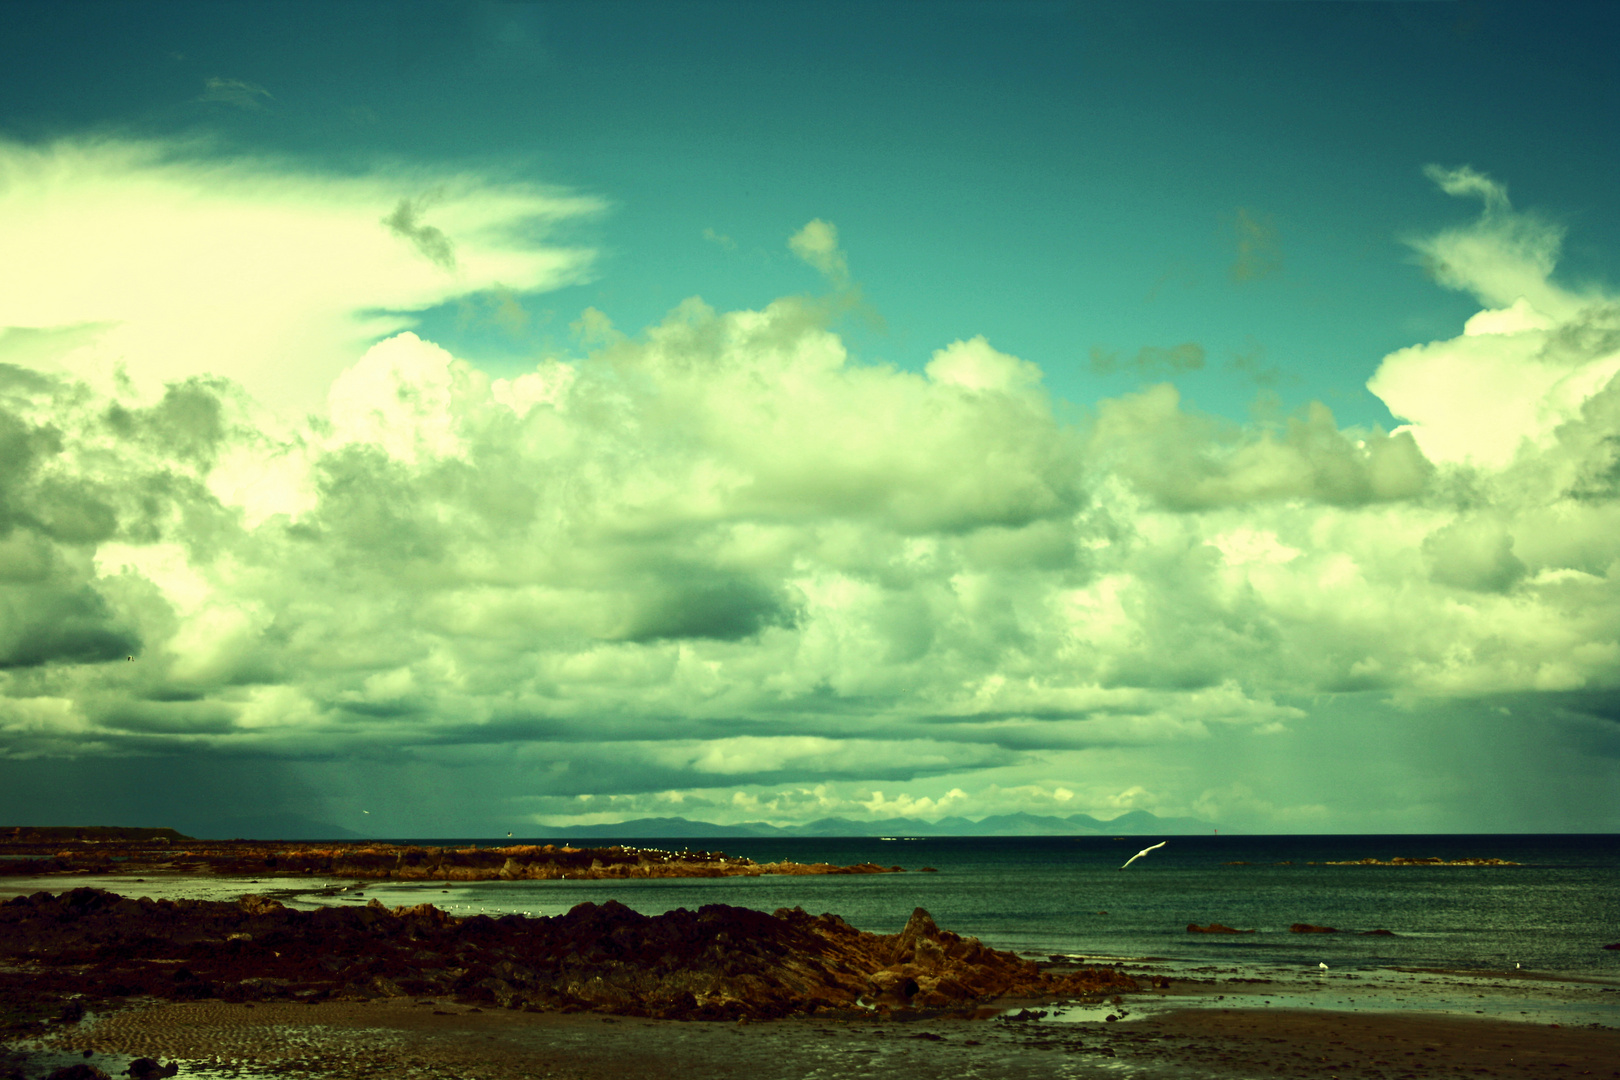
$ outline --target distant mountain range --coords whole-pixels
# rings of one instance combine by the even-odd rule
[[[584,826],[524,826],[521,839],[712,839],[734,837],[861,837],[1159,835],[1210,834],[1217,826],[1191,817],[1162,817],[1136,809],[1107,821],[1083,813],[1062,817],[1017,813],[987,817],[977,821],[962,817],[947,817],[935,822],[903,817],[864,821],[832,816],[796,826],[778,827],[760,821],[726,825],[677,817],[640,818],[618,823]],[[355,841],[366,836],[335,824],[294,815],[278,815],[178,823],[188,836],[213,839],[236,838],[299,841],[320,840]]]
[[[990,816],[977,821],[962,817],[947,817],[935,822],[905,817],[865,821],[829,816],[800,826],[776,827],[760,821],[726,825],[675,817],[642,818],[611,824],[541,828],[533,830],[536,836],[577,839],[714,838],[733,837],[1024,836],[1129,835],[1183,835],[1214,832],[1216,825],[1190,817],[1159,817],[1147,811],[1135,810],[1106,821],[1082,813],[1063,817],[1019,813]]]

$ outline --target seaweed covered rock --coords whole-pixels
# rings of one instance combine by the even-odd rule
[[[1065,995],[1136,990],[1133,980],[1109,967],[1055,975],[1040,972],[1033,963],[938,928],[925,910],[917,909],[899,935],[860,932],[836,916],[784,909],[773,914],[719,904],[647,917],[615,901],[582,904],[555,918],[452,916],[431,905],[387,909],[374,899],[366,906],[296,911],[259,896],[228,902],[129,900],[101,890],[82,888],[58,895],[39,893],[0,905],[0,955],[41,989],[96,998],[142,995],[173,1000],[212,998],[234,1001],[436,995],[509,1008],[581,1010],[692,1019],[766,1018],[856,1009],[954,1009],[1005,996]]]

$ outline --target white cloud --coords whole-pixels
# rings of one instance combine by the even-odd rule
[[[1551,276],[1562,245],[1564,230],[1532,213],[1513,210],[1504,186],[1467,166],[1451,169],[1430,165],[1424,172],[1448,195],[1481,197],[1484,209],[1474,223],[1410,241],[1438,282],[1448,287],[1472,293],[1490,307],[1506,307],[1523,299],[1533,308],[1556,318],[1569,317],[1586,304],[1584,300],[1552,283]]]
[[[836,284],[844,284],[848,278],[847,258],[839,246],[836,226],[818,218],[809,222],[789,239],[790,250],[800,259],[820,272]]]
[[[1545,449],[1557,428],[1575,417],[1583,404],[1620,373],[1620,339],[1613,304],[1600,295],[1573,293],[1552,281],[1564,231],[1510,205],[1505,188],[1471,169],[1448,170],[1431,167],[1427,172],[1447,194],[1480,196],[1485,204],[1481,217],[1469,225],[1412,241],[1443,285],[1472,293],[1488,307],[1471,318],[1458,338],[1413,346],[1387,356],[1367,386],[1402,420],[1427,457],[1434,461],[1502,468],[1526,445]]]
[[[716,312],[694,299],[633,337],[588,310],[577,324],[583,354],[495,380],[410,331],[368,345],[355,334],[356,290],[332,298],[295,287],[265,306],[309,333],[340,326],[318,367],[325,408],[313,421],[272,420],[232,382],[134,362],[128,382],[65,376],[132,324],[151,342],[181,339],[192,311],[144,281],[149,307],[125,309],[99,284],[74,306],[24,282],[2,350],[30,365],[0,364],[0,757],[175,747],[359,760],[522,777],[531,815],[665,813],[790,821],[829,814],[1206,811],[1278,827],[1315,827],[1324,796],[1277,793],[1250,775],[1211,783],[1219,761],[1264,761],[1334,701],[1467,701],[1495,694],[1611,694],[1620,683],[1620,386],[1608,375],[1620,332],[1601,303],[1570,314],[1513,302],[1474,319],[1458,338],[1390,356],[1374,387],[1411,408],[1409,431],[1344,430],[1321,404],[1273,425],[1240,425],[1187,411],[1169,386],[1099,403],[1079,427],[1059,420],[1034,365],[976,338],[943,345],[920,374],[851,360],[824,304],[788,298],[756,311]],[[447,274],[378,223],[400,195],[304,177],[319,207],[353,207],[402,294],[439,296]],[[430,206],[464,276],[493,254],[455,221],[511,196],[470,182]],[[233,333],[204,324],[218,352],[185,363],[238,375],[267,360],[258,313]],[[73,150],[92,165],[69,169],[60,147],[27,167],[63,169],[65,189],[100,214],[107,148]],[[136,155],[123,173],[166,199],[196,188],[194,169]],[[225,214],[304,221],[278,187]],[[1509,408],[1457,388],[1483,373],[1498,386],[1541,387]],[[565,264],[526,250],[539,278]],[[1469,431],[1484,416],[1502,427],[1487,440]],[[238,162],[216,188],[247,182]],[[157,260],[180,287],[196,277]],[[202,235],[175,209],[177,234]]]
[[[78,334],[73,348],[56,351],[55,363],[79,374],[121,365],[144,384],[207,372],[233,378],[265,404],[298,410],[318,406],[332,378],[355,360],[375,338],[410,326],[409,312],[499,284],[522,291],[549,288],[577,280],[587,271],[592,253],[528,239],[546,224],[597,212],[598,201],[468,175],[392,172],[344,176],[308,171],[284,162],[209,155],[206,147],[106,140],[63,140],[38,147],[0,140],[0,228],[13,250],[31,253],[0,265],[0,327],[32,333]],[[434,192],[429,209],[415,200]]]
[[[211,77],[206,80],[203,94],[199,97],[200,101],[225,103],[249,110],[264,109],[266,101],[274,100],[274,96],[264,87],[244,80]]]

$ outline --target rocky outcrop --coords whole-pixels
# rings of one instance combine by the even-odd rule
[[[1242,930],[1233,928],[1217,922],[1213,922],[1207,926],[1200,926],[1191,922],[1187,926],[1187,933],[1216,934],[1252,934],[1256,932],[1252,929]]]
[[[32,992],[93,1000],[131,996],[235,1001],[437,995],[471,1004],[689,1019],[770,1018],[790,1015],[969,1009],[1004,996],[1071,996],[1136,990],[1134,980],[1111,967],[1045,974],[1031,962],[938,928],[925,910],[917,909],[899,935],[860,932],[835,915],[784,909],[773,914],[718,904],[646,917],[616,902],[582,904],[556,918],[452,916],[430,905],[388,910],[374,900],[369,906],[296,911],[256,896],[232,902],[130,900],[102,890],[79,889],[59,895],[40,893],[0,905],[0,967],[25,971]]]
[[[1447,860],[1436,857],[1419,858],[1397,857],[1387,860],[1373,858],[1345,861],[1327,861],[1321,864],[1331,866],[1436,866],[1459,867],[1488,867],[1519,866],[1519,863],[1495,858],[1470,858]]]
[[[1305,923],[1295,923],[1290,926],[1290,932],[1298,934],[1324,934],[1339,933],[1336,927],[1321,926]]]
[[[303,874],[352,878],[416,881],[533,880],[720,877],[776,875],[863,874],[903,872],[900,866],[805,864],[782,861],[760,863],[719,852],[670,851],[636,847],[580,848],[554,844],[495,847],[446,847],[368,843],[342,844],[305,844],[241,841],[209,842],[153,837],[62,846],[59,839],[49,842],[0,834],[0,843],[13,858],[0,859],[0,875],[44,875],[64,873],[126,874],[171,872],[249,876]]]

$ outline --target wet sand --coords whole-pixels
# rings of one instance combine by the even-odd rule
[[[560,1080],[687,1077],[791,1080],[902,1076],[910,1080],[967,1080],[996,1077],[1133,1077],[1150,1080],[1292,1076],[1371,1080],[1463,1076],[1534,1080],[1558,1076],[1620,1077],[1620,1030],[1375,1008],[1388,1003],[1371,994],[1364,1011],[1266,1007],[1282,994],[1225,994],[1226,987],[1181,986],[1168,993],[1124,998],[1125,1019],[1110,1022],[1090,1011],[1028,1003],[1031,1011],[978,1020],[930,1018],[858,1022],[794,1019],[757,1023],[688,1022],[472,1008],[440,998],[238,1004],[211,1001],[133,1006],[61,1029],[29,1047],[55,1049],[61,1056],[33,1061],[29,1077],[92,1052],[91,1062],[111,1075],[123,1070],[134,1055],[180,1061],[182,1077],[252,1079],[272,1075],[334,1080],[362,1077],[548,1077]]]

